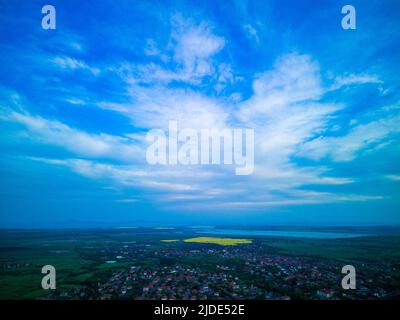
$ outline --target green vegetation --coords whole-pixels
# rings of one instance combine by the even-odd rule
[[[184,242],[193,243],[218,244],[216,245],[231,246],[241,244],[251,244],[253,240],[247,239],[226,238],[206,237],[195,237],[197,238],[192,238],[183,240]]]
[[[254,285],[265,290],[279,290],[275,282],[283,276],[274,276],[282,271],[273,264],[259,264],[260,273],[249,272],[255,263],[252,257],[262,256],[275,259],[302,259],[303,263],[313,264],[321,261],[324,266],[322,274],[340,272],[340,267],[345,264],[368,265],[366,277],[374,280],[373,285],[379,283],[383,287],[396,287],[400,278],[398,264],[400,260],[400,236],[390,235],[344,239],[313,239],[258,236],[253,239],[214,237],[197,237],[198,233],[188,228],[163,229],[145,228],[131,229],[83,230],[27,231],[0,231],[0,299],[34,299],[48,296],[53,292],[41,289],[41,268],[45,265],[52,265],[56,268],[57,278],[57,293],[72,292],[76,288],[84,288],[95,296],[97,284],[107,282],[113,274],[120,272],[129,272],[130,268],[140,267],[138,274],[142,276],[146,270],[189,270],[194,270],[192,275],[198,273],[214,273],[214,276],[224,274],[239,278],[241,282],[249,287]],[[390,281],[386,282],[385,274],[380,271],[390,264],[394,266],[390,269]],[[151,280],[131,284],[142,293],[143,285]],[[307,268],[297,271],[310,277],[311,271]],[[310,282],[307,286],[315,291],[314,284]],[[289,293],[281,291],[281,295]],[[297,296],[301,298],[301,291]]]
[[[330,240],[324,239],[290,239],[286,238],[272,239],[265,242],[266,244],[291,255],[317,257],[347,261],[368,261],[372,262],[387,261],[399,261],[400,257],[400,237],[396,236],[382,236],[380,237],[364,237],[348,239],[334,239]]]

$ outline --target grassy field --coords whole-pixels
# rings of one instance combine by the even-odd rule
[[[194,237],[196,238],[191,238],[183,240],[184,242],[191,243],[192,243],[215,244],[225,246],[230,246],[242,244],[251,244],[253,240],[249,239],[245,239],[229,238],[205,237]]]
[[[238,246],[238,249],[245,248],[266,255],[281,255],[327,259],[331,261],[338,261],[342,264],[363,263],[381,264],[400,261],[400,236],[389,235],[346,239],[316,239],[265,237],[254,237],[254,239],[215,237],[196,237],[196,233],[189,229],[167,229],[140,228],[129,230],[100,230],[6,231],[0,231],[0,299],[32,299],[47,295],[48,291],[41,289],[41,267],[48,264],[55,266],[57,273],[57,287],[61,290],[100,282],[107,278],[114,272],[129,268],[133,265],[151,268],[155,266],[173,264],[189,265],[195,268],[200,267],[204,271],[218,272],[217,265],[234,266],[241,266],[245,263],[240,259],[222,259],[217,253],[204,253],[197,251],[203,246]],[[155,253],[161,250],[196,250],[198,253],[180,257],[167,257],[162,259]],[[127,258],[117,259],[116,255],[122,255],[127,245],[136,247],[135,254]],[[110,260],[116,260],[114,264],[106,264]]]
[[[387,261],[400,261],[400,237],[396,236],[385,236],[383,237],[363,237],[348,239],[332,239],[328,240],[324,239],[293,239],[283,238],[273,239],[269,238],[265,244],[291,255],[302,256],[315,256],[323,258],[347,261],[352,261],[352,260],[372,262]]]

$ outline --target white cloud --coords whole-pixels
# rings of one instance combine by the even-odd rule
[[[319,102],[324,90],[321,86],[319,65],[310,56],[293,53],[284,56],[277,60],[273,69],[257,76],[253,83],[254,93],[252,97],[238,106],[237,116],[245,126],[255,129],[256,161],[255,176],[271,188],[281,188],[287,184],[293,187],[308,184],[337,184],[352,183],[350,178],[325,177],[328,170],[322,167],[308,167],[296,165],[292,159],[297,153],[299,148],[307,141],[327,129],[330,120],[336,112],[344,106]]]
[[[255,27],[254,28],[251,24],[247,24],[243,26],[244,29],[246,34],[250,39],[255,40],[256,43],[258,44],[260,41],[258,33]]]
[[[84,62],[70,57],[64,56],[57,56],[59,57],[52,58],[51,61],[53,63],[62,69],[67,70],[77,70],[81,69],[82,70],[86,70],[90,72],[94,75],[98,75],[100,73],[100,69],[91,67],[87,64]]]
[[[400,116],[388,116],[384,118],[364,124],[360,124],[353,127],[346,135],[337,137],[325,137],[321,136],[304,144],[301,150],[300,154],[305,157],[315,160],[319,160],[325,157],[329,157],[335,161],[353,161],[359,154],[359,152],[384,143],[382,147],[384,147],[387,143],[382,141],[388,138],[390,134],[400,132]]]
[[[400,181],[400,175],[386,175],[385,177],[390,180],[395,181]]]
[[[213,29],[210,25],[204,22],[196,24],[189,20],[185,20],[179,16],[174,16],[171,20],[172,30],[169,44],[163,51],[159,44],[153,39],[148,39],[144,50],[147,56],[158,57],[164,63],[160,64],[155,62],[140,65],[132,66],[128,64],[124,67],[131,73],[129,77],[138,82],[145,83],[156,83],[167,84],[173,81],[184,82],[190,84],[198,84],[202,82],[205,77],[212,77],[217,78],[221,68],[219,68],[215,56],[224,48],[225,44],[224,38],[214,34]],[[226,77],[226,67],[221,72],[221,77]]]
[[[139,84],[134,80],[128,80],[129,88],[127,94],[131,96],[131,101],[123,104],[104,101],[97,104],[100,108],[107,109],[119,112],[130,118],[135,127],[151,129],[157,129],[159,128],[167,130],[169,121],[178,121],[178,125],[180,129],[187,128],[201,129],[212,128],[225,128],[229,122],[229,118],[230,106],[225,104],[225,102],[205,95],[190,89],[176,89],[157,83],[150,86],[143,86]]]
[[[123,187],[147,189],[163,191],[168,193],[181,192],[198,192],[203,190],[200,186],[201,181],[210,179],[212,173],[196,172],[196,170],[187,168],[181,169],[175,168],[175,169],[155,167],[150,167],[142,164],[136,165],[121,165],[106,163],[102,163],[97,161],[78,159],[59,159],[37,158],[31,158],[29,159],[55,165],[69,167],[74,172],[91,179],[107,181]]]
[[[17,122],[24,126],[30,133],[32,138],[42,143],[49,144],[61,147],[77,155],[85,157],[107,158],[131,162],[137,161],[143,157],[144,152],[141,145],[129,138],[110,135],[102,133],[98,134],[91,134],[68,126],[58,121],[46,119],[41,117],[35,116],[25,113],[12,112],[7,115],[7,120]]]
[[[149,129],[158,128],[167,129],[169,120],[177,120],[180,128],[221,128],[234,126],[255,128],[256,136],[256,167],[254,176],[244,183],[249,185],[254,184],[257,190],[245,190],[242,195],[245,199],[251,192],[268,194],[274,190],[294,189],[306,185],[337,185],[353,183],[353,179],[346,177],[329,177],[329,169],[322,166],[299,166],[292,160],[309,140],[317,137],[329,128],[329,122],[337,111],[344,106],[319,102],[325,91],[321,83],[319,66],[310,56],[293,53],[278,58],[272,70],[257,75],[253,83],[254,94],[248,99],[235,105],[227,105],[219,99],[209,97],[189,89],[172,89],[162,83],[149,81],[150,85],[142,86],[135,78],[134,74],[126,77],[133,103],[118,104],[103,102],[101,107],[118,111],[131,118],[135,126]],[[226,177],[223,181],[213,178],[201,181],[197,177],[184,181],[178,175],[167,177],[160,174],[163,170],[168,171],[168,168],[162,168],[157,177],[140,185],[148,187],[178,192],[177,197],[168,199],[197,199],[194,194],[179,195],[180,191],[190,192],[195,191],[200,198],[207,195],[199,194],[199,190],[224,189],[218,194],[212,194],[211,198],[222,198],[229,197],[229,191],[220,186],[229,183],[232,187],[235,183],[234,177],[226,176],[225,170],[214,170]],[[114,179],[126,184],[121,177]],[[205,170],[198,167],[194,172]],[[304,201],[300,198],[291,201]],[[184,169],[179,167],[178,173]],[[116,175],[122,177],[128,175]]]
[[[349,202],[347,201],[356,202],[362,202],[376,200],[382,200],[386,198],[382,196],[349,195],[327,194],[321,193],[320,195],[313,197],[309,198],[297,199],[286,199],[266,201],[235,201],[227,202],[223,205],[229,207],[260,207],[277,206],[300,205],[315,204],[334,203]]]
[[[217,92],[221,91],[229,85],[234,83],[235,82],[237,77],[234,76],[231,66],[229,64],[221,63],[218,67],[218,71],[216,75],[216,84],[214,87]]]
[[[269,207],[284,207],[291,206],[314,205],[332,203],[357,202],[378,201],[386,199],[386,197],[378,195],[368,195],[346,194],[339,194],[320,192],[313,192],[313,194],[296,197],[278,196],[272,197],[268,200],[245,200],[231,201],[233,200],[206,202],[198,201],[187,204],[187,201],[183,202],[185,204],[177,204],[173,207],[176,208],[184,209],[188,211],[195,211],[199,210],[203,211],[219,209],[240,210],[241,213],[244,210],[264,210]]]
[[[177,63],[181,64],[184,71],[184,73],[190,74],[196,77],[200,77],[214,73],[214,65],[211,58],[224,47],[225,43],[223,38],[213,34],[211,27],[204,22],[198,25],[195,25],[178,17],[174,17],[175,30],[172,35],[173,41],[175,42],[174,53],[174,58]]]
[[[310,58],[312,57],[305,55],[300,55],[293,53],[284,56],[278,59],[272,70],[262,73],[254,80],[253,85],[254,95],[241,108],[239,116],[243,122],[247,122],[264,121],[271,117],[278,115],[286,116],[282,108],[287,108],[297,103],[317,101],[323,93],[320,78],[319,67],[317,63]]]
[[[337,90],[345,86],[355,85],[366,84],[380,84],[383,82],[379,77],[375,75],[365,74],[348,74],[348,75],[336,77],[334,83],[328,90],[329,91]]]
[[[184,167],[152,167],[140,161],[146,155],[142,134],[128,134],[118,136],[102,133],[90,133],[69,126],[59,121],[46,119],[21,112],[11,112],[8,119],[24,125],[34,139],[42,143],[59,146],[73,153],[78,159],[55,160],[49,159],[40,160],[50,164],[66,166],[76,173],[92,179],[102,180],[129,188],[140,188],[153,190],[161,202],[215,200],[206,205],[227,205],[245,207],[277,206],[331,202],[379,200],[381,196],[345,195],[313,192],[301,193],[298,189],[305,185],[339,185],[353,183],[353,178],[329,176],[330,170],[322,165],[310,166],[299,165],[294,158],[302,156],[318,160],[326,156],[342,161],[347,161],[354,158],[358,150],[383,140],[393,129],[395,122],[378,122],[365,127],[356,124],[347,137],[321,137],[328,130],[331,121],[344,106],[325,102],[321,99],[328,90],[337,90],[348,85],[381,82],[376,77],[352,75],[335,79],[335,84],[326,90],[322,85],[320,66],[311,56],[292,53],[280,57],[270,70],[257,74],[253,79],[251,96],[243,102],[240,93],[231,93],[236,99],[225,99],[218,96],[224,88],[233,84],[237,78],[229,63],[217,61],[217,54],[221,52],[226,44],[224,38],[215,34],[211,26],[204,23],[196,24],[177,18],[173,23],[174,28],[168,48],[164,50],[152,39],[148,39],[145,53],[155,61],[158,56],[169,64],[155,62],[139,65],[126,64],[108,69],[125,79],[131,101],[121,104],[110,100],[97,103],[100,108],[113,110],[129,117],[135,129],[167,129],[169,120],[177,120],[180,128],[209,128],[242,127],[255,129],[256,165],[254,176],[239,178],[228,174],[225,168]],[[100,72],[82,61],[67,57],[58,57],[52,60],[58,67],[67,70],[86,70],[94,74]],[[206,95],[195,87],[203,83],[217,95]],[[250,25],[244,27],[252,38],[259,39],[255,29]],[[103,162],[112,159],[124,164],[110,164]],[[177,86],[170,85],[174,81],[185,82]],[[232,201],[234,195],[242,201]],[[69,102],[80,104],[80,99]],[[93,161],[81,159],[89,156]]]
[[[177,120],[179,128],[192,128],[196,129],[205,128],[221,128],[225,127],[229,117],[228,110],[220,102],[201,94],[188,90],[157,88],[148,89],[144,88],[132,87],[131,89],[132,95],[136,102],[127,112],[137,126],[149,128],[160,128],[167,129],[169,120]]]
[[[159,50],[155,41],[156,40],[151,39],[147,39],[146,43],[146,47],[144,51],[146,55],[152,56],[156,56],[160,55],[160,50]]]

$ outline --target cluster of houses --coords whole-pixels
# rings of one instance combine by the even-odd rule
[[[358,275],[357,290],[342,290],[341,285],[341,265],[333,260],[305,257],[292,256],[278,253],[265,253],[255,244],[246,247],[215,247],[205,246],[200,248],[186,247],[168,247],[163,249],[144,246],[103,249],[105,264],[117,264],[122,261],[128,266],[124,268],[110,269],[110,277],[103,281],[99,281],[89,292],[84,286],[64,294],[62,298],[95,299],[106,299],[172,300],[179,299],[189,300],[218,299],[271,299],[278,300],[301,299],[382,299],[390,297],[386,288],[379,285],[388,281],[385,277],[380,284],[376,272],[364,266]],[[187,263],[187,257],[195,257],[199,255],[217,257],[220,263],[213,265],[211,269]],[[137,263],[137,257],[141,255],[154,258],[160,263],[144,264]],[[129,259],[136,257],[135,264],[129,264]],[[168,259],[169,263],[162,264],[163,259]],[[234,260],[241,263],[228,263]]]

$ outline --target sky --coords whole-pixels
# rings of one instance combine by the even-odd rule
[[[139,226],[143,225],[214,225],[218,224],[279,225],[400,225],[400,95],[399,91],[400,3],[394,0],[376,1],[244,1],[209,0],[197,1],[81,1],[0,1],[0,228]],[[153,129],[167,130],[170,120],[177,120],[180,128],[205,129],[249,128],[254,130],[255,167],[252,175],[237,175],[230,165],[151,165],[146,160],[146,134]],[[41,9],[47,3],[56,8],[56,29],[43,30]],[[341,8],[350,3],[356,10],[356,29],[343,29]]]

